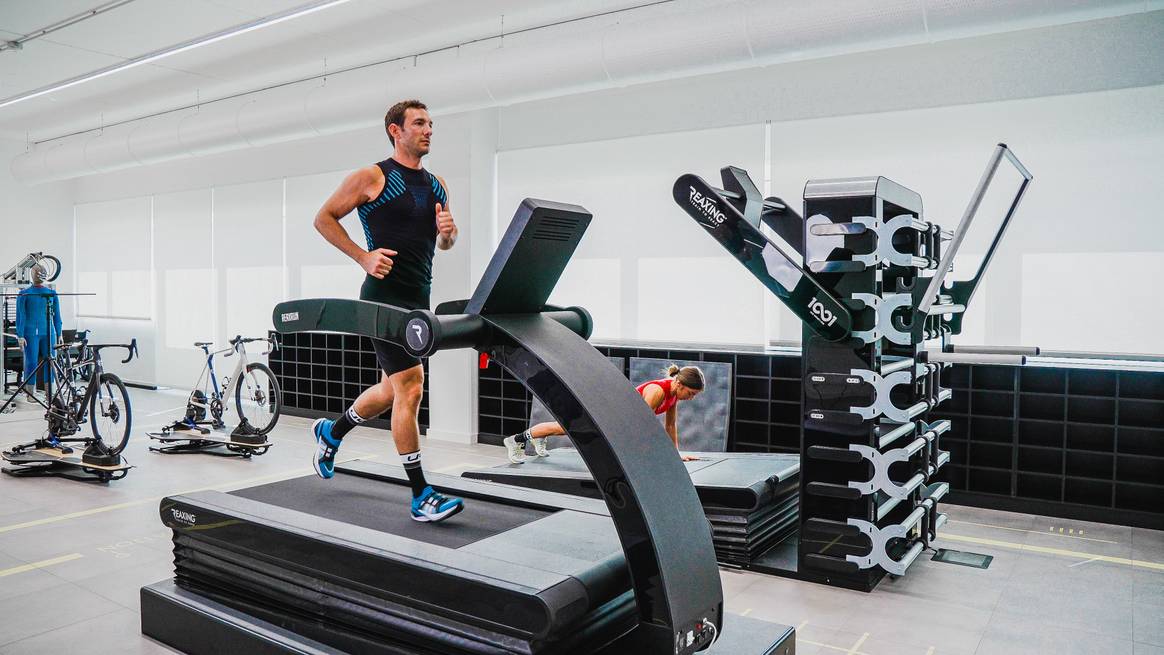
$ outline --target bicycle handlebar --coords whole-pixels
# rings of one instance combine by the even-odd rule
[[[108,348],[123,348],[127,349],[127,357],[121,363],[127,363],[132,360],[135,355],[140,356],[138,350],[136,337],[128,344],[97,344],[88,346],[94,353],[98,353],[101,349]]]
[[[240,345],[255,342],[266,342],[271,345],[271,350],[262,354],[268,354],[269,352],[278,350],[278,341],[274,336],[245,338],[237,334],[234,338],[229,340],[232,352],[237,350]],[[230,353],[223,356],[229,357]]]

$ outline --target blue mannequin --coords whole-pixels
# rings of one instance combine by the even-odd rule
[[[23,351],[24,362],[23,369],[23,381],[26,392],[31,392],[34,380],[30,379],[42,357],[50,357],[51,347],[59,341],[61,333],[61,324],[59,300],[55,291],[44,286],[45,269],[37,264],[31,271],[33,285],[20,291],[17,301],[16,324],[16,333]],[[51,302],[52,308],[52,325],[48,324],[48,306]],[[51,369],[44,369],[44,373],[51,379]]]

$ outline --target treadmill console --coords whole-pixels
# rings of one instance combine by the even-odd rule
[[[527,198],[522,202],[509,225],[483,276],[464,310],[467,314],[507,314],[536,313],[542,310],[576,248],[592,217],[588,211],[577,205]]]

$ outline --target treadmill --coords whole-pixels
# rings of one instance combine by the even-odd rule
[[[278,332],[328,331],[388,340],[421,357],[448,348],[474,348],[501,363],[539,397],[569,432],[602,492],[600,501],[430,473],[432,484],[466,501],[466,511],[438,524],[416,524],[406,517],[407,481],[400,467],[360,461],[337,465],[335,478],[327,481],[308,476],[225,493],[207,491],[164,498],[160,507],[162,520],[174,533],[175,577],[141,589],[142,632],[184,652],[441,654],[635,653],[685,655],[696,652],[793,655],[796,646],[792,628],[725,613],[711,530],[696,493],[657,421],[622,374],[584,340],[591,332],[591,318],[583,308],[558,308],[544,304],[592,218],[582,207],[528,198],[521,204],[472,299],[439,305],[434,313],[342,298],[287,301],[275,307],[273,321]]]
[[[683,463],[695,488],[704,512],[713,529],[713,543],[718,563],[725,566],[778,574],[784,573],[789,567],[771,564],[781,545],[798,530],[800,454],[705,452],[691,452],[700,459]],[[505,464],[462,472],[462,477],[592,498],[602,498],[602,493],[577,449],[557,448],[548,457],[527,460],[524,464]]]

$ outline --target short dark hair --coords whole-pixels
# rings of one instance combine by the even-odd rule
[[[427,111],[427,106],[419,100],[415,99],[409,99],[398,102],[390,107],[385,116],[384,128],[393,146],[395,142],[388,129],[390,125],[395,124],[403,129],[406,111],[411,108],[419,109]]]

